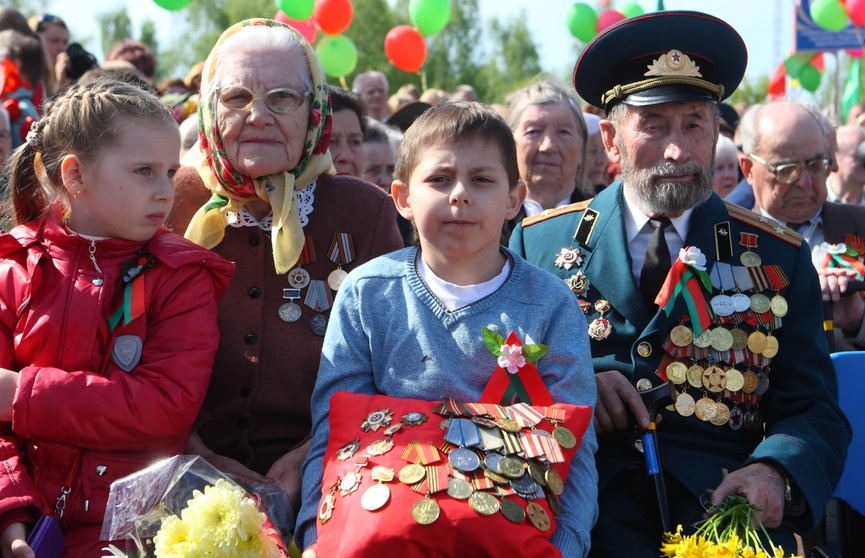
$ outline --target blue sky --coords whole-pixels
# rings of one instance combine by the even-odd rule
[[[748,77],[753,79],[772,72],[777,62],[789,52],[793,44],[793,15],[795,0],[664,0],[665,8],[704,11],[727,21],[743,35],[749,51]],[[487,20],[493,16],[501,19],[518,17],[522,8],[526,10],[529,28],[535,33],[544,69],[555,76],[566,75],[575,62],[574,40],[570,35],[564,22],[568,8],[574,3],[570,0],[480,0],[480,18]],[[97,15],[121,7],[126,8],[135,25],[148,18],[154,19],[160,31],[159,40],[165,45],[185,39],[179,33],[183,26],[182,16],[162,9],[150,0],[56,0],[49,3],[49,11],[64,18],[70,26],[75,39],[91,38],[90,47],[99,54]],[[636,0],[647,11],[655,10],[658,0]],[[610,7],[625,5],[627,0],[611,0]],[[597,8],[601,0],[586,0],[588,4]]]

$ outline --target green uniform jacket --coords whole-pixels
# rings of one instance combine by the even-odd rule
[[[851,435],[850,425],[837,404],[837,382],[824,334],[820,287],[807,244],[796,233],[722,201],[715,195],[693,210],[685,246],[697,246],[707,258],[707,272],[718,258],[715,224],[729,223],[731,253],[721,254],[724,262],[737,266],[744,247],[739,245],[740,232],[757,234],[757,247],[752,249],[762,257],[762,263],[779,265],[791,283],[781,291],[790,308],[780,327],[773,332],[779,343],[779,353],[770,361],[769,386],[758,407],[765,425],[765,434],[745,428],[735,430],[662,409],[663,420],[658,426],[661,462],[668,474],[673,474],[697,496],[716,487],[722,481],[722,468],[732,471],[755,461],[768,461],[781,466],[805,498],[805,512],[785,519],[785,524],[799,533],[817,524],[842,472]],[[566,280],[580,270],[590,280],[590,288],[578,298],[586,302],[607,299],[613,308],[604,315],[613,329],[607,339],[590,341],[595,371],[619,370],[634,384],[646,377],[655,386],[662,382],[657,374],[669,332],[688,312],[681,297],[668,318],[662,310],[649,313],[631,272],[631,260],[627,246],[621,183],[617,181],[589,202],[583,202],[527,219],[513,231],[509,247],[532,263]],[[642,463],[644,457],[633,448],[637,433],[600,434],[597,458],[600,488],[625,467]],[[567,247],[579,248],[583,254],[582,265],[567,270],[555,266],[556,254]],[[590,216],[580,236],[582,244],[574,238],[585,212]],[[589,323],[598,315],[593,306],[584,303]]]

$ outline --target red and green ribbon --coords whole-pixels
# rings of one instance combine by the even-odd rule
[[[553,402],[551,395],[545,386],[536,367],[531,363],[527,361],[525,365],[519,368],[516,374],[510,374],[501,366],[497,366],[482,393],[479,402],[484,403],[493,403],[501,405],[509,405],[517,401],[521,401],[530,405],[551,406]],[[523,346],[516,334],[512,331],[505,342],[510,345]]]
[[[145,298],[144,269],[149,266],[153,257],[148,254],[142,254],[134,265],[126,264],[123,270],[123,283],[125,284],[123,292],[123,299],[120,305],[108,320],[109,330],[113,332],[122,320],[123,325],[127,325],[144,313],[145,309]]]
[[[844,268],[856,271],[856,280],[865,280],[865,265],[858,261],[859,253],[853,248],[847,247],[845,252],[837,253],[827,252],[824,263],[824,268]]]
[[[664,311],[667,316],[671,315],[677,299],[681,296],[687,307],[694,333],[698,336],[711,326],[712,315],[703,291],[711,292],[712,287],[710,277],[705,271],[696,269],[684,263],[681,259],[677,259],[667,276],[664,284],[656,297],[655,301]]]

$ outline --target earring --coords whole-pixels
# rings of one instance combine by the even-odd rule
[[[75,193],[73,194],[73,198],[78,199],[81,194],[81,190],[80,189],[76,189]]]

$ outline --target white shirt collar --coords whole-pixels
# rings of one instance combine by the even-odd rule
[[[644,214],[636,205],[632,203],[627,194],[623,190],[622,195],[625,202],[625,221],[627,233],[627,241],[630,243],[640,232],[649,220],[649,217]],[[679,236],[682,240],[686,239],[689,228],[690,217],[695,208],[690,208],[684,212],[678,217],[670,218],[671,223]]]
[[[523,203],[523,207],[525,210],[528,217],[536,215],[541,213],[544,209],[540,203],[529,198],[526,198]],[[563,207],[571,203],[571,197],[569,196],[556,204],[555,208]]]

